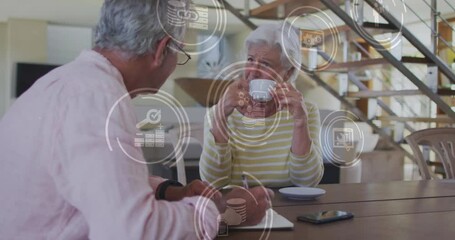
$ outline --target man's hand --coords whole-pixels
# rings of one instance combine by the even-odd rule
[[[179,187],[173,186],[168,187],[165,193],[165,199],[169,201],[178,201],[186,197],[198,196],[202,196],[210,198],[214,200],[214,201],[218,201],[221,197],[221,193],[207,183],[199,180],[195,180],[183,187]]]

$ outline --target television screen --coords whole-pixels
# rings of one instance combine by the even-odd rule
[[[17,63],[16,76],[16,97],[18,97],[32,86],[35,82],[37,80],[55,68],[60,67],[57,65],[42,64],[22,63]]]

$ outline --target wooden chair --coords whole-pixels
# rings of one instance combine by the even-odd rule
[[[429,129],[426,129],[414,132],[405,138],[410,146],[418,162],[419,168],[421,172],[423,179],[430,179],[434,178],[434,173],[430,172],[429,165],[425,160],[421,151],[419,145],[426,145],[430,147],[436,154],[436,156],[440,161],[444,170],[445,177],[449,179],[455,179],[455,128],[433,128]]]

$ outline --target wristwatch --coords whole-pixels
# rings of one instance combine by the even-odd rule
[[[159,184],[157,191],[155,196],[157,200],[165,200],[165,195],[166,191],[169,186],[174,186],[183,187],[183,186],[180,182],[173,180],[167,180]]]

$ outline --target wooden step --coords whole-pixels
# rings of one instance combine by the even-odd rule
[[[205,107],[210,107],[216,104],[223,93],[226,89],[233,81],[231,80],[207,79],[199,78],[178,78],[174,80],[177,86],[178,86],[186,93],[190,96],[197,102],[201,105]]]
[[[347,92],[347,93],[346,97],[353,98],[373,98],[384,97],[405,96],[410,96],[423,95],[423,94],[420,90],[414,89],[416,90],[399,90],[377,91],[367,91],[351,92]],[[442,96],[455,96],[455,90],[453,90],[445,88],[439,88],[437,92],[437,95]]]
[[[421,91],[419,90],[391,90],[389,91],[367,91],[351,92],[347,92],[347,97],[354,98],[369,98],[386,97],[401,96],[405,96],[422,95]]]
[[[300,0],[277,0],[263,5],[257,8],[250,10],[250,16],[255,18],[266,19],[283,19],[287,17],[292,13],[292,16],[299,16],[303,14],[310,14],[318,11],[315,9],[318,9],[322,11],[327,10],[326,6],[322,2],[318,0],[308,0],[304,1]],[[331,0],[340,5],[345,2],[343,0]],[[283,5],[283,14],[279,17],[279,7]],[[297,9],[297,11],[293,11]]]
[[[416,122],[435,123],[455,123],[455,119],[453,119],[447,116],[443,115],[444,116],[439,116],[435,118],[421,117],[408,117],[388,116],[381,116],[377,117],[377,120],[385,121],[389,121],[408,122]]]
[[[403,56],[401,60],[404,63],[422,64],[429,64],[433,62],[431,60],[427,58],[417,57]]]
[[[348,62],[334,63],[330,65],[325,69],[329,70],[333,70],[335,69],[348,71],[352,69],[356,69],[368,67],[374,65],[381,65],[388,64],[388,63],[385,59],[381,58],[377,58],[375,59],[363,59],[359,61],[352,61]]]
[[[374,58],[372,59],[363,59],[359,61],[354,61],[339,63],[332,64],[325,69],[329,70],[333,70],[335,69],[348,71],[354,69],[361,69],[366,67],[370,68],[375,66],[376,67],[381,69],[382,65],[390,64],[386,59],[382,58]],[[429,62],[430,61],[424,58],[410,57],[403,56],[401,60],[403,63],[424,64],[428,64]]]
[[[385,34],[383,33],[397,32],[398,30],[389,24],[379,23],[376,27],[376,23],[366,22],[362,24],[364,25],[363,26],[368,33],[373,36],[376,35]],[[353,31],[348,25],[342,25],[331,28],[320,30],[324,33],[324,37],[327,37],[344,32],[350,32],[354,33],[354,29]]]
[[[365,28],[376,29],[383,30],[389,32],[398,32],[399,30],[394,25],[382,23],[369,22],[365,22],[361,25]]]
[[[347,25],[339,25],[341,26],[336,26],[332,28],[323,29],[321,30],[323,33],[325,37],[332,36],[334,36],[336,32],[340,33],[343,32],[352,31],[352,29]]]
[[[441,88],[439,89],[438,90],[438,95],[443,96],[455,96],[455,90],[448,88]]]

